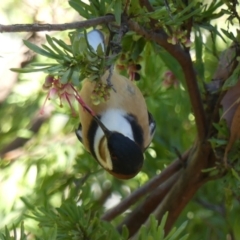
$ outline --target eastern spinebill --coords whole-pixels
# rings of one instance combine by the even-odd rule
[[[110,80],[114,90],[110,90],[110,94],[108,100],[95,105],[92,100],[91,96],[94,90],[96,82],[86,79],[83,83],[82,88],[79,94],[87,106],[96,114],[93,116],[81,106],[79,107],[80,115],[80,124],[76,132],[77,137],[91,154],[104,169],[114,176],[121,179],[129,179],[135,176],[142,168],[144,158],[143,153],[151,142],[155,131],[155,122],[151,114],[148,112],[145,100],[141,92],[135,84],[130,80],[113,70]],[[102,33],[96,29],[87,34],[88,42],[95,51],[100,43],[104,47],[104,38]],[[99,81],[103,84],[108,84],[109,70],[108,69]]]

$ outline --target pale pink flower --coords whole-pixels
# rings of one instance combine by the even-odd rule
[[[178,87],[179,83],[178,79],[176,77],[172,71],[167,71],[164,73],[162,85],[166,88],[168,88],[172,86],[174,86],[176,88]]]
[[[73,104],[76,98],[75,95],[74,89],[71,83],[62,84],[58,78],[54,78],[53,76],[47,76],[43,85],[44,90],[48,90],[48,93],[46,97],[43,105],[40,111],[41,114],[43,114],[45,105],[47,100],[49,100],[59,98],[60,102],[60,107],[63,107],[63,104],[67,104],[66,103],[70,106],[73,116],[76,116],[76,112],[74,109]]]

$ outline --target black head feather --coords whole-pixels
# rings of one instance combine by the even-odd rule
[[[111,134],[107,136],[108,146],[112,161],[113,167],[112,173],[113,172],[119,174],[123,176],[131,176],[131,177],[137,174],[140,170],[143,164],[144,157],[140,147],[133,141],[120,133],[116,132],[111,132]]]
[[[111,158],[113,169],[108,171],[112,174],[119,178],[124,179],[128,179],[134,177],[140,170],[143,164],[144,159],[142,150],[140,146],[134,141],[120,133],[115,131],[110,131],[100,120],[97,116],[92,116],[96,122],[102,129],[107,140],[108,147]]]

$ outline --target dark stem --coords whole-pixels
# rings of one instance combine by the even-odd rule
[[[107,23],[115,21],[115,17],[112,15],[107,15],[105,16],[104,16],[79,22],[68,23],[62,24],[37,24],[39,23],[31,24],[21,24],[5,25],[1,25],[0,23],[0,32],[28,32],[49,31],[62,31],[72,29],[86,28],[99,25],[100,24],[107,24]]]

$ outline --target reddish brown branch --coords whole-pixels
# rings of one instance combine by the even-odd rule
[[[140,0],[139,2],[141,7],[144,8],[144,7],[146,8],[148,12],[153,12],[154,10],[152,6],[148,0]],[[150,18],[150,23],[151,29],[155,29],[158,21],[155,19]]]
[[[210,143],[207,142],[203,144],[199,141],[196,146],[192,150],[189,156],[188,167],[182,171],[182,173],[178,180],[165,197],[161,203],[158,207],[156,211],[156,217],[160,222],[164,214],[168,211],[169,213],[165,229],[167,233],[171,228],[181,212],[187,204],[192,198],[196,192],[204,183],[210,179],[208,175],[203,173],[202,169],[213,167],[216,161],[216,159],[211,147]]]
[[[115,207],[106,212],[102,217],[103,220],[109,221],[111,220],[126,210],[132,205],[136,202],[142,197],[150,192],[169,178],[181,168],[183,164],[179,159],[177,159],[157,176],[153,178],[147,183],[143,186],[135,191],[130,195],[122,201]],[[186,161],[188,154],[188,150],[182,157],[183,160]]]
[[[104,16],[79,22],[68,23],[62,24],[37,24],[39,23],[31,24],[21,24],[5,25],[1,25],[0,23],[0,32],[28,32],[49,31],[62,31],[72,29],[86,28],[96,26],[100,24],[105,24],[110,22],[115,21],[115,17],[112,15],[107,15],[105,16]]]
[[[142,27],[137,23],[130,20],[128,22],[130,29],[136,32],[141,35],[147,39],[155,42],[164,48],[178,61],[181,66],[184,73],[192,107],[195,118],[198,135],[199,139],[202,140],[206,137],[207,129],[206,117],[205,114],[201,98],[199,89],[198,88],[196,74],[194,70],[191,58],[189,52],[185,51],[180,45],[173,45],[167,42],[167,35],[164,31],[160,29],[157,33],[150,31],[148,31]]]
[[[154,10],[152,6],[149,2],[148,0],[141,0],[139,1],[140,3],[141,8],[142,7],[146,7],[146,9],[150,12],[154,11]]]

